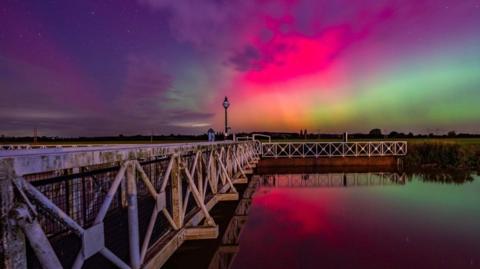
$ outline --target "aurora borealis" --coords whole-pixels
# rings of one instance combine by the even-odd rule
[[[204,133],[210,126],[221,131],[223,122],[222,100],[227,95],[231,102],[229,121],[234,132],[247,131],[297,131],[301,128],[314,132],[365,132],[373,128],[410,132],[446,132],[451,130],[480,133],[480,0],[338,0],[254,0],[248,1],[200,0],[77,1],[7,1],[0,2],[0,134],[29,136],[36,125],[43,135],[92,135],[168,133]]]

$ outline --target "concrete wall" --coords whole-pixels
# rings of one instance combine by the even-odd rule
[[[324,168],[322,167],[338,168],[342,169],[356,167],[383,169],[395,169],[397,166],[397,161],[398,157],[391,156],[379,157],[351,157],[347,156],[345,157],[330,157],[308,158],[263,158],[257,165],[258,169],[276,168],[280,169],[283,167],[305,167]]]
[[[261,174],[292,173],[315,173],[322,172],[329,173],[344,172],[355,173],[378,172],[396,172],[399,168],[398,163],[401,158],[390,156],[388,157],[332,157],[310,158],[280,158],[276,159],[272,158],[266,158],[261,160],[257,165],[256,173]]]

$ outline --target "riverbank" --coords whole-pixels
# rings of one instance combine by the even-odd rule
[[[464,143],[448,141],[440,141],[436,140],[416,143],[409,143],[408,148],[408,153],[404,158],[404,165],[407,170],[430,169],[457,169],[480,170],[480,144],[476,143]]]

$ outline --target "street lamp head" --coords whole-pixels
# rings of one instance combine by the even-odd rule
[[[228,108],[230,104],[227,97],[226,96],[223,102],[223,106],[226,110]]]

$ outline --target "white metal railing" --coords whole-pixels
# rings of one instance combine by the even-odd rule
[[[0,150],[22,150],[39,149],[60,148],[68,148],[87,147],[88,147],[108,146],[109,145],[95,144],[51,144],[53,145],[41,144],[35,145],[29,144],[3,144],[5,145],[0,145]]]
[[[96,254],[101,254],[119,268],[159,268],[172,253],[172,247],[177,248],[184,240],[214,238],[218,233],[218,227],[209,211],[218,201],[238,200],[238,193],[234,184],[245,183],[254,163],[258,160],[256,142],[234,142],[200,143],[150,146],[142,145],[117,146],[112,148],[66,149],[62,152],[51,149],[22,153],[11,152],[9,156],[0,157],[0,176],[3,186],[12,185],[0,195],[11,197],[9,201],[2,204],[2,212],[9,212],[10,222],[19,224],[11,232],[23,231],[35,254],[43,268],[61,268],[60,259],[54,251],[49,241],[49,230],[57,227],[55,223],[61,224],[62,232],[78,237],[81,243],[81,250],[64,249],[77,257],[69,267],[81,268],[85,261]],[[128,218],[117,220],[128,227],[128,260],[123,254],[112,251],[106,244],[105,226],[112,226],[113,222],[105,222],[112,210],[125,210]],[[145,233],[140,234],[139,201],[148,202],[152,207]],[[52,169],[70,171],[77,174],[61,182],[52,181],[48,174]],[[33,172],[46,177],[44,185],[40,184]],[[20,264],[26,264],[26,257],[19,251],[16,258],[21,259]],[[113,165],[108,172],[101,172],[103,165]],[[154,237],[155,228],[163,230],[158,237]],[[95,169],[101,169],[94,177]],[[67,186],[69,191],[60,188]]]
[[[258,137],[267,138],[269,143],[271,143],[271,136],[262,134],[252,134],[252,136],[244,136],[236,137],[236,141],[241,141],[254,140],[258,141],[260,140],[256,138]]]
[[[253,134],[252,137],[253,140],[259,140],[255,138],[260,137],[267,138],[269,143],[271,143],[271,136],[262,134]]]
[[[352,156],[357,157],[386,156],[403,156],[407,154],[407,141],[370,141],[368,142],[278,142],[262,143],[260,155],[265,158],[283,158],[328,157]]]
[[[271,136],[262,134],[252,134],[252,136],[244,136],[236,137],[235,141],[237,142],[246,141],[254,141],[255,143],[255,147],[256,153],[260,155],[262,151],[262,142],[258,139],[256,138],[260,137],[269,139],[268,140],[268,143],[272,143]]]
[[[236,137],[235,140],[238,142],[242,141],[246,141],[253,140],[251,136],[238,136],[240,137]]]

